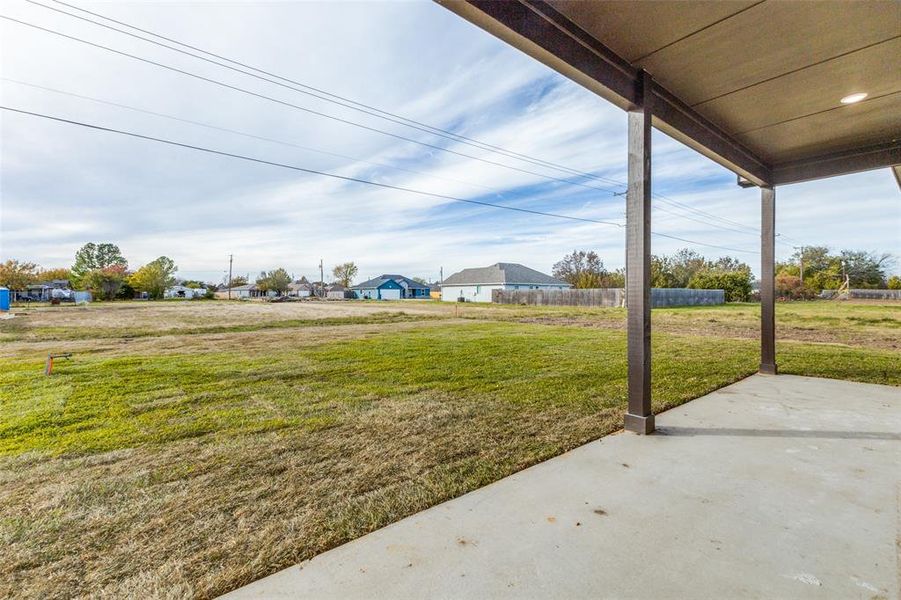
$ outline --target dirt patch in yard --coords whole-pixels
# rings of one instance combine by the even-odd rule
[[[834,329],[777,325],[777,339],[784,341],[792,341],[812,343],[838,344],[857,347],[880,349],[901,349],[901,334],[891,331],[850,331],[846,329]],[[653,318],[652,325],[653,331],[680,335],[715,336],[732,339],[759,339],[760,333],[759,326],[739,323],[730,323],[728,319],[708,321],[701,320],[683,323]],[[626,325],[625,321],[600,320],[566,317],[546,317],[539,317],[518,319],[519,322],[558,326],[569,326],[618,330],[625,330]]]
[[[27,314],[9,321],[9,327],[41,328],[47,337],[64,330],[72,337],[103,336],[106,329],[115,332],[163,332],[169,330],[189,330],[215,326],[223,328],[253,324],[258,326],[273,322],[298,321],[312,321],[328,319],[366,318],[385,313],[403,313],[409,315],[429,316],[437,313],[426,303],[334,302],[320,301],[281,303],[230,301],[164,301],[151,302],[100,303],[82,306],[45,307],[20,311]],[[5,322],[0,325],[0,334],[8,326]]]
[[[50,352],[71,352],[75,354],[97,354],[109,357],[131,355],[196,353],[226,351],[256,352],[288,347],[295,348],[309,347],[337,340],[360,338],[377,334],[385,330],[385,323],[308,327],[283,327],[247,331],[206,334],[165,334],[132,338],[103,338],[62,340],[5,342],[0,348],[0,357],[28,360],[43,360]],[[399,331],[423,327],[439,326],[443,323],[462,323],[462,320],[412,320],[391,323],[392,330]]]

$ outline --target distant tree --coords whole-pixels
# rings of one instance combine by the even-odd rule
[[[625,288],[625,269],[623,268],[609,273],[607,283],[601,287],[614,288]]]
[[[206,288],[207,284],[201,281],[197,280],[185,280],[180,284],[188,288],[197,289]]]
[[[724,289],[726,302],[744,302],[750,300],[752,283],[752,271],[750,266],[733,257],[724,256],[712,261],[706,261],[706,267],[693,275],[687,287],[697,289]]]
[[[804,274],[804,286],[815,292],[826,289],[838,289],[844,281],[842,270],[841,261],[837,259],[833,259],[826,267],[821,270],[810,272],[805,264]],[[800,268],[796,274],[800,275]]]
[[[89,289],[95,297],[101,298],[104,300],[113,300],[119,292],[127,276],[127,269],[125,265],[114,265],[103,268],[99,268],[93,269],[84,274],[81,279],[81,284],[85,289]]]
[[[421,277],[413,277],[412,280],[422,285],[427,285],[428,282],[425,279]]]
[[[730,273],[737,272],[746,272],[750,274],[752,270],[750,266],[733,257],[726,256],[718,258],[714,261],[709,261],[708,264],[707,270],[721,271]]]
[[[37,279],[40,281],[64,280],[71,281],[71,274],[69,269],[65,268],[53,268],[51,269],[41,269],[37,274]]]
[[[830,249],[826,246],[804,246],[797,249],[785,265],[799,266],[803,262],[804,266],[805,276],[827,269],[832,263],[835,257],[830,254]]]
[[[24,290],[30,284],[34,283],[37,279],[36,271],[37,267],[34,263],[26,262],[21,262],[14,259],[10,259],[0,264],[0,286],[4,286],[12,290]]]
[[[122,299],[127,300],[135,298],[137,290],[130,284],[130,279],[131,275],[127,275],[123,281],[116,296],[117,299]]]
[[[862,288],[878,288],[886,285],[886,268],[891,265],[892,258],[891,254],[878,255],[872,252],[843,250],[839,257],[849,281],[851,287]]]
[[[137,270],[129,279],[129,284],[135,289],[147,293],[150,298],[155,299],[163,298],[166,288],[171,287],[175,282],[175,275],[177,267],[173,260],[164,255]]]
[[[236,276],[231,278],[230,285],[226,278],[226,285],[232,287],[238,287],[243,286],[248,284],[248,278],[245,276]]]
[[[862,288],[878,288],[886,285],[886,270],[892,265],[892,256],[888,254],[880,254],[864,251],[843,250],[836,254],[832,254],[827,246],[804,246],[796,251],[788,261],[777,265],[777,273],[795,276],[803,279],[803,286],[815,294],[824,289],[836,289],[842,285],[847,277],[851,287]]]
[[[255,283],[260,290],[265,292],[274,291],[279,295],[286,293],[292,280],[290,276],[284,268],[278,268],[268,272],[261,272]]]
[[[811,288],[807,287],[801,283],[800,277],[785,273],[781,273],[775,276],[775,294],[778,298],[786,300],[792,300],[809,299],[815,297],[816,293]]]
[[[71,275],[77,284],[85,288],[83,280],[90,271],[101,270],[111,267],[120,267],[127,270],[127,262],[116,244],[106,243],[95,244],[89,242],[76,252],[75,261],[71,269]]]
[[[901,277],[896,275],[892,275],[894,276],[889,277],[887,281],[887,288],[894,290],[901,290]]]
[[[553,276],[569,283],[574,287],[582,289],[606,287],[611,287],[611,273],[605,268],[602,261],[595,251],[574,250],[571,254],[566,255],[562,260],[554,264],[552,271]]]
[[[292,281],[290,274],[283,268],[278,268],[268,273],[268,278],[270,281],[271,289],[273,289],[280,295],[287,292]]]
[[[792,262],[776,262],[775,269],[776,274],[784,273],[785,274],[799,277],[800,273],[799,265]]]
[[[332,272],[334,278],[345,287],[350,287],[358,272],[358,267],[352,262],[348,262],[334,266]]]
[[[661,288],[681,288],[712,285],[715,280],[719,280],[732,286],[736,286],[733,297],[737,299],[746,297],[742,281],[746,280],[750,286],[751,274],[750,266],[733,257],[725,256],[711,261],[691,249],[683,248],[671,256],[663,255],[651,257],[651,286]],[[722,274],[735,274],[735,276],[721,277]],[[721,286],[711,289],[722,289]]]
[[[267,292],[270,288],[270,284],[267,273],[265,271],[261,271],[255,280],[255,284],[258,289],[263,292]]]
[[[651,286],[658,288],[669,288],[680,287],[677,283],[673,274],[671,266],[671,259],[666,256],[651,255]]]
[[[710,267],[709,261],[694,250],[683,248],[674,254],[671,260],[671,266],[672,276],[676,287],[688,287],[691,280],[694,276]]]

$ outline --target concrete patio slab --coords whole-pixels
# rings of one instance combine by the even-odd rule
[[[229,600],[292,598],[604,598],[900,598],[901,574],[901,388],[790,376],[754,376],[657,416],[659,433],[645,437],[625,433],[609,436],[406,519],[228,594]]]

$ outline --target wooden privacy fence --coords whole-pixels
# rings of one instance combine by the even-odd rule
[[[625,305],[625,294],[622,288],[601,288],[597,289],[536,290],[492,290],[492,302],[502,304],[516,304],[550,306],[581,306],[604,307],[621,307]],[[706,290],[682,288],[652,288],[651,293],[651,306],[657,308],[664,307],[725,304],[725,294],[724,290]]]
[[[553,306],[583,306],[612,307],[623,306],[624,297],[624,290],[616,288],[607,289],[578,289],[556,290],[492,290],[492,302],[502,304],[519,304]]]

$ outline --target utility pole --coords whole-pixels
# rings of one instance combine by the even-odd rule
[[[797,245],[792,248],[799,250],[800,278],[800,282],[803,286],[804,278],[804,253],[805,247],[803,246],[798,247]]]
[[[624,252],[624,261],[623,274],[624,280],[621,300],[620,305],[623,308],[627,308],[627,295],[626,293],[628,277],[628,238],[626,235],[626,240]],[[623,211],[623,218],[627,219],[627,211]]]
[[[229,264],[228,281],[227,286],[228,284],[228,299],[231,299],[232,275],[233,256],[231,253],[229,256]]]
[[[444,266],[440,267],[440,275],[439,284],[442,285],[443,285],[443,267]]]
[[[323,261],[324,260],[320,259],[320,298],[324,298],[324,278]]]

